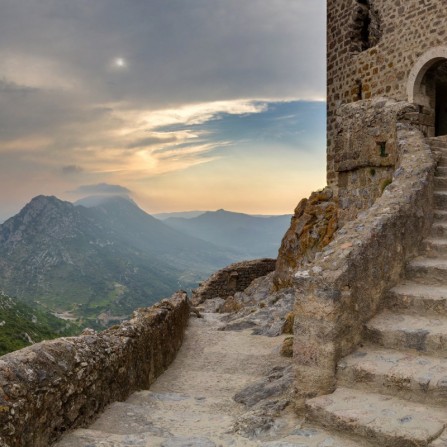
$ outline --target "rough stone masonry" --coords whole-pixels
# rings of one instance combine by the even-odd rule
[[[297,393],[302,399],[334,391],[336,366],[339,359],[353,351],[361,340],[364,324],[380,310],[384,296],[403,276],[406,262],[417,254],[423,238],[429,233],[433,217],[433,176],[438,155],[430,150],[427,138],[447,135],[447,9],[445,0],[329,0],[327,4],[328,19],[327,36],[328,59],[327,94],[328,107],[327,176],[331,199],[336,208],[330,227],[338,229],[328,239],[327,228],[328,216],[321,213],[321,218],[312,220],[305,209],[294,221],[280,249],[275,276],[277,288],[293,286],[296,292],[294,357],[297,369]],[[309,248],[304,242],[310,234],[315,238]],[[306,232],[301,231],[308,221]]]

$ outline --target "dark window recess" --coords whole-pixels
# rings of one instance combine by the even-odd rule
[[[359,101],[363,99],[363,85],[361,80],[359,79],[356,80],[357,91],[356,96],[356,100],[360,100]]]
[[[388,157],[389,154],[386,151],[386,142],[379,142],[377,143],[380,153],[380,157]]]
[[[352,22],[350,34],[351,40],[351,51],[356,53],[364,51],[376,45],[379,41],[381,37],[381,25],[378,11],[374,9],[372,0],[356,0],[352,18]]]

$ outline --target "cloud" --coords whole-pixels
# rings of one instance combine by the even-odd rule
[[[67,165],[62,167],[61,169],[62,173],[68,175],[80,173],[84,171],[85,170],[81,167],[77,165],[71,164],[73,165]]]
[[[89,194],[87,195],[96,194],[129,194],[132,192],[127,188],[120,185],[115,185],[104,183],[98,183],[100,184],[86,185],[82,185],[69,193],[74,194]]]
[[[321,0],[187,0],[135,0],[128,2],[117,0],[74,1],[70,0],[1,0],[0,35],[0,178],[8,179],[8,189],[23,197],[36,192],[59,194],[75,189],[80,182],[86,186],[123,184],[143,193],[141,184],[148,179],[169,173],[182,172],[192,167],[212,165],[215,160],[226,157],[238,136],[217,130],[220,123],[233,124],[241,117],[264,117],[272,102],[325,97],[325,2]],[[252,119],[260,124],[249,136],[269,132],[262,122]],[[7,200],[5,192],[0,198],[2,205]]]
[[[268,106],[265,101],[261,101],[257,99],[238,99],[240,100],[218,101],[208,102],[185,105],[174,109],[167,109],[144,112],[138,117],[151,129],[155,129],[177,124],[193,125],[202,124],[206,122],[218,118],[221,114],[240,115],[259,113],[266,111]]]
[[[152,135],[149,137],[138,139],[126,145],[129,149],[142,148],[157,145],[163,144],[167,144],[178,141],[176,137],[172,135],[168,135],[160,134],[164,136],[158,136]]]

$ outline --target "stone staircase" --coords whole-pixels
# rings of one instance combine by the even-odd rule
[[[406,269],[404,281],[390,291],[386,300],[385,309],[366,325],[364,333],[364,343],[356,352],[339,362],[337,372],[338,387],[333,394],[319,397],[306,401],[308,420],[328,429],[359,436],[358,446],[370,442],[374,445],[394,447],[420,446],[447,447],[447,332],[447,140],[441,137],[427,140],[433,151],[440,154],[440,160],[436,174],[434,194],[435,214],[431,235],[424,241],[423,254],[409,263]]]

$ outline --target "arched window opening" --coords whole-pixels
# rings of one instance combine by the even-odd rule
[[[351,29],[351,51],[356,53],[364,51],[376,45],[379,41],[381,37],[381,25],[378,11],[373,6],[372,0],[357,0],[353,14]]]
[[[430,68],[428,68],[422,78],[418,88],[416,102],[423,106],[423,112],[427,117],[427,122],[429,130],[427,133],[430,136],[436,136],[447,135],[447,59],[438,59],[431,64]]]
[[[437,69],[435,75],[435,135],[438,136],[443,135],[447,135],[447,62],[443,62]]]

